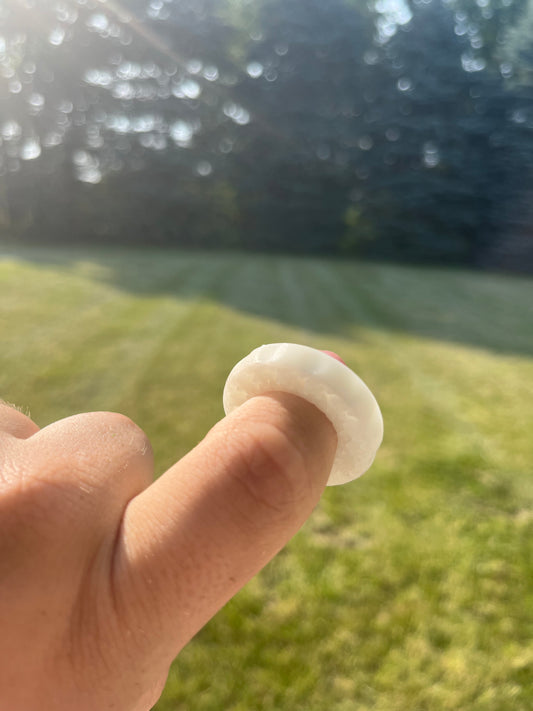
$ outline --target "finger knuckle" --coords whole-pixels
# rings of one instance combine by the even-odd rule
[[[100,431],[100,440],[102,447],[108,451],[111,458],[115,463],[115,474],[122,470],[129,478],[133,477],[140,479],[143,487],[151,482],[153,470],[153,452],[149,438],[143,430],[127,416],[119,413],[108,412],[102,414],[98,427]]]
[[[116,435],[123,441],[128,444],[131,448],[141,450],[139,451],[151,450],[151,446],[148,438],[145,432],[132,420],[127,416],[120,413],[108,412],[103,414],[102,423],[105,430],[112,435]]]

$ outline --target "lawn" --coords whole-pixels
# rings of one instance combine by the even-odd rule
[[[288,340],[337,351],[374,391],[383,410],[386,437],[371,472],[352,484],[327,490],[315,514],[281,555],[224,608],[178,657],[156,711],[530,711],[533,701],[533,281],[521,277],[332,260],[148,251],[28,249],[0,252],[0,395],[27,409],[40,425],[83,410],[118,410],[130,416],[147,432],[155,448],[158,473],[191,448],[222,414],[221,392],[232,365],[258,344]]]

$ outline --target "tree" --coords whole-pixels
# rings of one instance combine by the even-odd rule
[[[481,60],[472,55],[468,37],[456,31],[456,14],[448,5],[435,1],[412,4],[412,20],[383,45],[390,84],[384,91],[382,101],[381,140],[374,151],[372,188],[377,192],[382,217],[379,222],[380,237],[374,248],[377,253],[417,260],[444,261],[475,264],[495,238],[498,227],[493,203],[499,199],[504,158],[502,148],[508,128],[507,113],[512,101],[504,86],[500,74],[489,70]]]
[[[351,164],[356,151],[359,119],[366,109],[365,92],[372,82],[371,69],[362,59],[372,46],[373,25],[371,15],[342,0],[332,0],[327,3],[316,0],[270,0],[260,4],[245,58],[248,76],[239,86],[237,92],[240,102],[251,109],[252,120],[245,130],[234,168],[250,245],[297,251],[335,251],[338,247],[351,181]]]
[[[0,27],[4,39],[0,49],[0,107],[1,117],[0,171],[3,175],[4,229],[12,234],[19,231],[36,239],[51,233],[55,241],[94,238],[118,238],[125,231],[134,239],[142,236],[131,229],[136,208],[145,216],[165,203],[175,205],[174,214],[167,208],[168,225],[159,233],[176,237],[177,231],[167,227],[177,224],[177,210],[174,183],[186,184],[185,192],[200,216],[206,212],[197,175],[209,174],[222,153],[219,148],[222,137],[233,132],[234,121],[224,113],[223,82],[232,83],[233,65],[225,56],[234,30],[219,21],[212,0],[165,4],[156,11],[142,0],[131,1],[126,11],[120,6],[70,0],[44,0],[39,5],[14,3],[0,9]],[[90,212],[87,185],[99,185],[105,179],[112,187],[117,209],[111,210],[113,200],[105,200],[105,210]],[[150,187],[135,174],[154,165]],[[132,210],[130,187],[135,186],[137,202]],[[144,229],[144,240],[155,234],[154,229]],[[120,171],[123,182],[111,179]]]

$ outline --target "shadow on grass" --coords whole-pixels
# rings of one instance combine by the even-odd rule
[[[341,336],[356,327],[386,332],[397,332],[430,339],[462,344],[501,353],[525,356],[533,356],[533,280],[527,277],[475,272],[463,269],[403,266],[328,258],[259,255],[225,252],[198,252],[156,249],[0,247],[0,259],[13,259],[66,272],[79,273],[123,291],[140,296],[165,296],[182,300],[212,300],[236,310],[318,333]]]

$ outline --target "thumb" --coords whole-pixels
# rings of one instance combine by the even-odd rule
[[[172,659],[193,635],[252,577],[261,569],[300,528],[317,503],[326,484],[336,451],[336,433],[326,416],[307,401],[285,393],[271,393],[250,400],[216,425],[200,444],[147,489],[132,500],[127,508],[117,543],[114,574],[115,592],[127,616],[134,615],[136,624],[142,624],[157,645]]]

